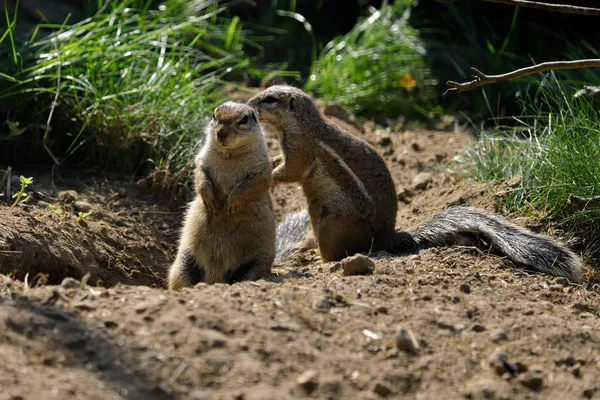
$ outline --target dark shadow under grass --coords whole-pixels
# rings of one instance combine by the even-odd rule
[[[54,30],[52,34],[40,38],[34,31],[30,40],[20,44],[7,34],[1,46],[11,65],[0,78],[0,114],[6,122],[0,129],[0,157],[6,162],[31,163],[40,162],[44,156],[51,162],[121,171],[132,174],[153,170],[161,171],[174,182],[187,182],[191,170],[190,165],[202,134],[203,124],[210,116],[214,107],[223,101],[222,90],[224,79],[254,72],[242,49],[244,43],[248,43],[238,19],[229,20],[219,17],[228,2],[189,11],[183,0],[169,0],[153,10],[149,1],[122,0],[103,7],[96,15],[70,26],[67,20],[63,26],[40,26]],[[11,21],[18,16],[6,15]]]

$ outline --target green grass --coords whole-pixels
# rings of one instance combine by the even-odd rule
[[[515,179],[518,183],[506,198],[506,207],[511,210],[550,216],[583,240],[583,250],[592,258],[592,263],[598,265],[598,255],[600,248],[600,210],[596,209],[576,211],[569,209],[567,200],[570,194],[586,197],[600,195],[600,116],[597,104],[585,99],[575,100],[571,97],[576,90],[561,82],[551,73],[550,78],[543,81],[537,95],[532,98],[527,98],[522,115],[512,119],[516,125],[509,130],[498,130],[484,134],[475,150],[471,154],[474,176],[482,181]]]
[[[325,100],[343,104],[359,114],[379,119],[392,118],[402,115],[430,115],[440,94],[436,92],[435,85],[425,61],[425,51],[416,32],[408,24],[411,0],[398,0],[392,5],[384,4],[381,9],[359,23],[347,34],[334,40],[326,46],[314,67],[305,88]]]
[[[47,154],[62,165],[66,161],[131,172],[154,168],[170,177],[169,182],[186,182],[191,170],[189,166],[202,134],[202,127],[216,105],[225,100],[222,95],[224,79],[241,79],[242,74],[258,74],[242,50],[242,45],[257,45],[248,41],[238,18],[226,19],[218,15],[225,9],[212,6],[191,12],[182,0],[169,0],[156,10],[150,9],[148,1],[122,0],[107,4],[99,13],[81,22],[60,26],[40,25],[37,29],[49,29],[53,32],[45,37],[35,32],[26,43],[17,43],[13,38],[10,26],[0,45],[4,63],[0,89],[0,111],[5,108],[10,129],[0,131],[0,146],[22,143],[33,154]],[[16,16],[6,15],[10,22]]]

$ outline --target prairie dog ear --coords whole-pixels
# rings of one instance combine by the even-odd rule
[[[295,96],[291,96],[289,100],[288,106],[290,111],[295,111],[297,107],[296,100]]]

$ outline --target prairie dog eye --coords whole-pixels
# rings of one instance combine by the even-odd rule
[[[239,121],[239,125],[243,125],[248,123],[249,119],[250,118],[246,115]]]
[[[268,96],[262,101],[267,104],[271,104],[277,102],[277,98],[276,98],[273,96]]]

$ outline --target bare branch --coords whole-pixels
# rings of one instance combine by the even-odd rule
[[[595,196],[590,198],[586,198],[570,194],[567,203],[571,209],[578,210],[583,210],[587,208],[595,208],[600,207],[600,196]]]
[[[510,5],[519,6],[564,13],[585,15],[592,16],[600,16],[600,9],[570,5],[560,4],[545,3],[526,0],[483,0],[487,2]]]
[[[471,69],[474,74],[473,76],[474,80],[464,83],[460,83],[453,81],[447,81],[446,85],[448,88],[443,95],[454,94],[474,89],[487,84],[509,81],[521,77],[550,70],[557,70],[574,69],[596,67],[600,67],[600,59],[585,59],[583,60],[546,62],[516,70],[502,75],[486,75],[473,66]]]
[[[592,16],[600,16],[600,9],[570,5],[547,3],[525,0],[482,0],[486,2],[517,6],[539,9],[548,11]],[[454,2],[457,0],[436,0],[439,2],[445,2],[447,3]]]

